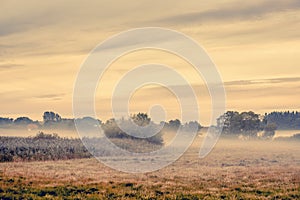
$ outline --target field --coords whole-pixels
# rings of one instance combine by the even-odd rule
[[[130,174],[116,171],[105,166],[93,158],[52,161],[12,162],[0,163],[0,193],[1,199],[300,199],[300,153],[299,142],[269,141],[246,141],[221,139],[212,152],[204,159],[197,158],[202,138],[198,137],[188,151],[177,161],[171,165],[158,171],[144,174]]]

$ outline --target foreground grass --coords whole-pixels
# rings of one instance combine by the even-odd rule
[[[230,188],[221,188],[217,191],[205,189],[202,185],[187,187],[179,186],[180,189],[172,187],[166,187],[162,189],[163,183],[155,185],[146,185],[129,182],[119,183],[110,182],[108,183],[103,183],[80,185],[67,184],[50,187],[41,187],[31,182],[27,182],[25,177],[11,178],[7,178],[1,177],[0,186],[1,184],[0,195],[1,199],[300,199],[299,188],[290,188],[286,189],[278,187],[279,188],[265,188],[259,189],[251,187],[248,185],[236,185],[236,187]]]
[[[269,142],[243,142],[221,141],[208,157],[200,160],[197,156],[199,144],[192,147],[185,155],[172,165],[158,171],[144,174],[129,174],[115,171],[105,166],[94,159],[63,160],[59,161],[21,162],[0,163],[0,199],[275,199],[300,199],[300,154],[299,143]]]

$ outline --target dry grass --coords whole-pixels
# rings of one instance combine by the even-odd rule
[[[300,199],[300,153],[299,142],[244,141],[221,140],[207,158],[201,159],[197,158],[201,140],[199,137],[189,150],[178,161],[167,167],[156,172],[141,174],[129,174],[115,171],[105,166],[94,159],[86,159],[62,161],[28,162],[0,163],[1,178],[0,195],[13,195],[14,189],[9,192],[8,188],[14,188],[23,192],[17,195],[29,198],[59,198],[63,196],[71,198],[94,198],[105,199],[109,198],[122,199],[147,199],[151,198],[166,199],[243,199]]]

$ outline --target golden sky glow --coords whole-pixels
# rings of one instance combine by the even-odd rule
[[[0,5],[0,73],[1,80],[0,87],[0,116],[28,116],[34,119],[40,119],[43,112],[47,110],[53,110],[66,117],[72,117],[72,95],[74,83],[81,64],[92,49],[98,44],[113,35],[132,28],[153,26],[173,29],[181,32],[191,37],[199,43],[208,53],[217,66],[225,84],[227,96],[227,110],[252,110],[261,113],[273,110],[300,109],[300,4],[300,0],[260,0],[247,2],[238,0],[205,1],[193,0],[188,1],[172,0],[159,1],[141,0],[115,0],[76,1],[72,0],[60,1],[27,1],[1,0]],[[124,73],[131,68],[144,63],[163,63],[173,67],[186,77],[196,90],[201,111],[201,123],[205,124],[209,122],[211,100],[201,78],[196,76],[191,66],[181,59],[168,53],[149,50],[127,55],[113,63],[100,83],[102,89],[96,92],[97,103],[96,107],[100,119],[106,119],[111,116],[109,99],[113,86]],[[149,111],[149,105],[159,103],[166,106],[168,113],[168,118],[174,118],[180,115],[177,108],[176,98],[165,89],[157,87],[147,87],[138,91],[133,95],[130,107],[132,112]]]

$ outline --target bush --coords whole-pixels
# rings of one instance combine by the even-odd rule
[[[103,129],[106,136],[110,138],[125,138],[132,139],[145,140],[152,143],[157,144],[163,144],[162,133],[160,132],[159,131],[156,135],[149,137],[146,136],[149,135],[158,130],[158,125],[154,124],[150,119],[147,114],[140,113],[136,115],[133,115],[132,118],[131,118],[127,120],[123,119],[119,121],[117,121],[114,119],[107,120],[106,123],[102,125],[102,129]],[[119,127],[119,123],[120,124],[129,132],[133,134],[131,135],[127,133]],[[138,135],[143,136],[143,138],[140,138],[132,136],[133,135]],[[137,127],[144,127],[143,131],[142,131]]]

